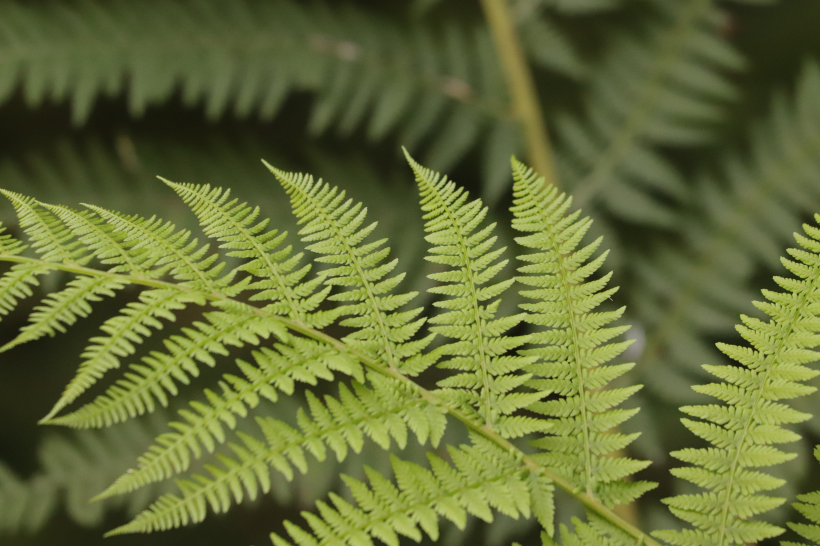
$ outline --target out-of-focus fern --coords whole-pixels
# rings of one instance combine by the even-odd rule
[[[450,24],[435,32],[420,23],[411,26],[363,11],[351,5],[323,4],[304,5],[288,0],[265,2],[259,0],[187,2],[98,1],[81,2],[0,2],[0,103],[20,86],[28,103],[35,106],[47,99],[71,102],[74,122],[85,122],[97,97],[126,94],[131,114],[140,115],[151,105],[166,102],[179,90],[186,105],[203,104],[207,115],[215,119],[229,110],[242,117],[254,113],[271,120],[290,93],[307,90],[317,95],[308,128],[315,135],[333,128],[345,136],[364,124],[369,138],[377,141],[397,131],[403,144],[412,148],[428,135],[433,137],[426,161],[445,170],[487,134],[486,145],[494,157],[515,152],[519,144],[516,130],[510,128],[505,92],[489,37],[483,29]],[[529,42],[537,47],[539,63],[574,76],[582,70],[567,41],[548,22],[528,25]],[[558,44],[557,55],[541,46]]]
[[[557,122],[561,152],[562,180],[566,180],[582,204],[593,198],[618,217],[633,221],[672,226],[675,209],[667,204],[686,200],[687,190],[681,175],[663,156],[656,147],[665,145],[682,146],[701,145],[711,140],[717,123],[724,118],[724,104],[734,98],[736,92],[726,76],[742,67],[743,60],[728,42],[718,34],[719,17],[710,0],[688,0],[679,2],[652,2],[642,35],[622,34],[609,48],[606,56],[594,70],[589,85],[586,120],[564,117]]]
[[[35,474],[25,479],[18,478],[11,470],[0,464],[0,536],[35,532],[44,526],[56,511],[64,509],[73,520],[84,527],[101,525],[105,513],[123,507],[130,514],[136,514],[146,506],[154,496],[168,489],[168,483],[155,486],[128,498],[112,499],[104,503],[88,503],[89,498],[127,469],[136,454],[143,450],[162,429],[163,419],[159,416],[148,423],[133,421],[123,426],[102,431],[81,431],[70,438],[64,434],[49,434],[38,446],[39,468]]]

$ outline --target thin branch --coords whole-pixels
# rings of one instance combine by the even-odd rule
[[[513,113],[521,124],[525,138],[529,163],[536,171],[544,177],[546,185],[558,186],[552,150],[532,74],[524,53],[507,0],[480,0],[495,44],[498,56],[504,72],[513,107]]]

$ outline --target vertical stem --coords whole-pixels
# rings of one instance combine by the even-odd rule
[[[512,103],[514,113],[522,125],[527,147],[528,159],[534,169],[545,178],[545,183],[557,186],[558,181],[555,172],[551,146],[544,122],[543,112],[539,103],[533,78],[519,39],[507,0],[481,0],[482,5],[506,79]]]

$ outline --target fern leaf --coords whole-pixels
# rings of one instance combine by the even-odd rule
[[[463,530],[468,513],[486,521],[493,521],[493,509],[515,519],[531,515],[531,500],[543,488],[551,488],[551,484],[531,480],[522,472],[514,457],[474,434],[472,444],[447,449],[454,466],[433,454],[428,454],[431,469],[391,457],[397,484],[392,483],[375,470],[365,467],[370,486],[347,476],[343,477],[358,505],[354,505],[335,494],[330,495],[332,505],[321,501],[317,503],[318,513],[302,512],[313,534],[287,521],[286,529],[293,543],[274,533],[271,538],[275,546],[314,546],[330,544],[371,544],[371,536],[391,546],[398,546],[400,536],[406,536],[418,542],[423,538],[422,531],[435,541],[439,538],[439,517],[444,517]]]
[[[112,278],[79,276],[68,283],[67,287],[61,291],[50,295],[38,306],[34,310],[30,316],[30,324],[22,328],[20,334],[11,341],[0,347],[0,352],[8,350],[18,345],[35,340],[46,335],[54,336],[58,331],[64,333],[67,326],[73,325],[79,317],[87,317],[91,311],[90,302],[102,300],[101,296],[113,297],[116,291],[124,288],[125,284],[121,280]]]
[[[479,199],[467,202],[469,194],[444,177],[419,165],[407,155],[416,176],[426,220],[427,241],[432,244],[427,260],[448,267],[444,272],[431,274],[430,279],[446,283],[432,288],[430,292],[452,296],[434,304],[448,311],[431,318],[432,331],[457,340],[441,348],[442,353],[454,356],[439,366],[460,371],[439,383],[440,388],[454,391],[454,395],[476,407],[481,419],[507,437],[513,437],[537,430],[544,425],[540,420],[511,416],[514,412],[545,396],[544,392],[521,396],[513,391],[529,379],[530,375],[514,373],[535,361],[533,357],[511,356],[505,354],[528,341],[527,336],[504,335],[522,321],[524,314],[496,319],[500,295],[514,283],[512,279],[490,284],[507,264],[507,260],[498,261],[505,249],[492,249],[498,237],[492,236],[494,224],[478,229],[488,210]]]
[[[102,332],[107,335],[91,338],[91,343],[81,355],[83,359],[76,374],[69,383],[58,401],[49,413],[40,421],[47,424],[60,411],[76,399],[87,390],[109,370],[119,368],[121,358],[131,355],[136,351],[136,346],[152,334],[152,329],[162,330],[161,318],[170,321],[175,320],[175,313],[183,309],[189,304],[204,305],[205,301],[200,294],[159,289],[140,292],[139,302],[129,303],[118,315],[107,320],[101,327]]]
[[[817,353],[811,349],[820,343],[820,328],[816,316],[820,310],[820,256],[820,228],[804,225],[806,236],[794,234],[801,249],[788,250],[793,260],[782,259],[783,264],[796,278],[774,278],[785,292],[762,291],[767,301],[754,303],[757,308],[771,317],[768,323],[745,315],[736,330],[753,348],[748,348],[720,343],[717,348],[741,365],[737,366],[703,366],[707,371],[724,382],[693,387],[696,391],[718,399],[724,403],[682,407],[683,411],[695,419],[681,419],[685,426],[715,447],[695,449],[690,448],[671,453],[677,458],[695,466],[673,469],[672,473],[709,491],[699,494],[681,495],[663,500],[675,515],[698,528],[679,531],[658,531],[657,536],[675,545],[701,544],[705,542],[721,545],[754,542],[779,535],[784,531],[775,525],[749,519],[781,505],[786,500],[759,494],[778,488],[784,481],[753,469],[782,463],[794,457],[774,445],[800,440],[800,436],[783,426],[804,421],[811,416],[795,410],[780,401],[805,395],[817,389],[800,384],[819,374],[805,365],[818,359]]]
[[[415,376],[435,362],[435,354],[421,355],[421,351],[432,342],[434,334],[419,340],[411,340],[427,320],[418,317],[423,308],[398,311],[416,297],[416,292],[396,294],[391,292],[404,278],[404,273],[388,277],[397,265],[398,259],[383,264],[389,253],[390,248],[383,248],[386,239],[365,243],[366,238],[376,229],[376,222],[364,226],[367,211],[362,204],[346,198],[346,193],[321,181],[315,182],[311,176],[285,173],[268,165],[290,197],[294,214],[304,226],[300,231],[304,242],[309,243],[308,249],[320,255],[316,260],[336,266],[324,272],[327,284],[352,288],[330,297],[335,301],[350,302],[341,306],[340,313],[354,317],[343,320],[340,325],[356,328],[356,332],[345,337],[344,342],[381,359],[391,368],[405,373],[410,369]]]
[[[12,203],[18,216],[20,225],[32,241],[31,247],[39,254],[44,261],[61,262],[67,264],[84,265],[92,258],[78,241],[73,241],[74,237],[70,230],[52,214],[45,210],[35,199],[7,190],[0,190]]]
[[[544,437],[532,444],[544,450],[537,460],[607,506],[628,503],[657,485],[643,481],[627,482],[626,477],[648,466],[650,462],[612,456],[614,452],[624,449],[637,435],[627,435],[609,430],[630,418],[637,410],[614,409],[641,386],[602,390],[611,382],[629,371],[635,364],[604,365],[622,353],[632,341],[606,343],[628,331],[628,326],[604,327],[622,317],[624,308],[613,311],[594,311],[616,292],[618,288],[604,289],[612,273],[590,281],[603,264],[607,252],[591,260],[602,241],[601,237],[585,247],[579,247],[593,220],[581,217],[579,211],[568,213],[573,201],[553,187],[544,188],[544,180],[513,158],[514,185],[513,228],[531,234],[515,239],[523,246],[537,251],[518,257],[529,265],[521,266],[518,281],[531,288],[520,293],[532,302],[521,305],[528,313],[525,319],[528,323],[551,328],[534,333],[530,341],[542,347],[521,351],[526,355],[538,358],[538,362],[527,367],[532,376],[527,385],[539,392],[555,392],[561,398],[530,404],[529,409],[550,418],[553,424]]]
[[[199,374],[198,362],[212,367],[217,363],[213,355],[228,355],[227,346],[241,347],[246,344],[255,345],[272,334],[284,339],[288,336],[281,324],[267,317],[250,314],[217,311],[202,314],[208,322],[196,321],[192,328],[182,328],[182,335],[173,335],[164,341],[166,352],[153,351],[142,359],[142,363],[130,365],[131,371],[91,402],[72,413],[51,419],[51,423],[64,425],[76,428],[97,428],[114,424],[154,410],[158,401],[163,407],[168,405],[168,395],[177,395],[178,389],[176,382],[186,384]]]
[[[249,408],[256,407],[261,397],[276,402],[280,391],[288,395],[293,394],[295,381],[315,385],[318,379],[333,380],[333,371],[349,372],[356,369],[356,363],[339,364],[344,355],[326,345],[308,339],[291,337],[288,345],[276,344],[274,350],[266,348],[253,352],[256,366],[238,359],[237,363],[244,377],[226,373],[219,384],[222,393],[205,390],[207,402],[192,402],[191,407],[196,411],[184,410],[179,413],[184,421],[171,422],[170,427],[176,431],[161,435],[153,446],[140,458],[138,467],[122,475],[97,498],[102,498],[130,492],[151,483],[163,480],[187,470],[190,466],[192,457],[199,458],[204,451],[213,452],[216,446],[227,441],[223,425],[233,430],[239,417],[247,417]]]
[[[331,288],[314,293],[323,280],[320,276],[310,281],[302,282],[311,267],[307,266],[295,270],[302,258],[302,253],[290,257],[291,247],[278,249],[287,235],[274,230],[262,233],[269,222],[267,218],[256,223],[260,211],[259,207],[251,208],[246,203],[238,204],[238,199],[230,200],[230,192],[217,188],[188,184],[178,184],[162,179],[165,183],[175,190],[192,209],[200,220],[206,235],[222,242],[221,248],[231,249],[227,256],[252,259],[239,267],[236,272],[242,271],[250,273],[261,279],[247,286],[247,290],[261,290],[250,299],[279,302],[265,307],[272,312],[288,316],[315,328],[322,328],[334,321],[338,312],[316,311]]]
[[[243,445],[229,444],[234,456],[219,455],[223,467],[206,466],[210,476],[195,475],[192,480],[178,481],[183,497],[170,494],[161,498],[131,522],[108,534],[119,534],[166,529],[204,520],[208,506],[215,514],[227,511],[233,502],[240,504],[245,498],[254,499],[260,489],[266,493],[272,485],[268,467],[272,466],[291,481],[294,466],[303,473],[307,472],[306,451],[320,461],[325,460],[328,446],[340,461],[347,457],[349,447],[359,453],[366,435],[386,450],[393,438],[401,448],[406,443],[408,426],[415,432],[420,442],[426,441],[428,434],[435,446],[444,430],[444,416],[434,408],[424,408],[397,385],[376,378],[376,389],[372,390],[354,382],[354,393],[341,384],[339,400],[326,396],[324,403],[308,392],[311,418],[301,408],[298,415],[299,431],[282,422],[269,418],[256,419],[268,441],[268,447],[245,433],[238,433]],[[420,412],[425,425],[419,424]]]

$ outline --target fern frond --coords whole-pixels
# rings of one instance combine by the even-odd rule
[[[526,384],[538,392],[553,392],[561,396],[557,399],[532,404],[529,409],[552,419],[553,424],[542,439],[535,441],[533,445],[544,450],[538,460],[607,506],[628,503],[657,485],[643,481],[630,482],[625,479],[650,463],[612,455],[632,443],[638,434],[627,435],[611,430],[633,416],[638,410],[614,409],[639,389],[641,385],[603,390],[609,383],[631,370],[634,364],[606,364],[625,350],[633,341],[606,343],[626,332],[630,326],[606,326],[622,317],[624,307],[614,311],[594,311],[616,292],[617,288],[604,289],[612,273],[590,281],[603,264],[608,252],[590,260],[602,242],[601,237],[583,248],[578,247],[593,222],[589,217],[581,218],[580,211],[568,213],[573,200],[553,187],[544,187],[544,179],[513,158],[514,186],[513,226],[516,230],[532,234],[515,239],[520,244],[537,252],[518,257],[529,264],[518,269],[523,274],[516,280],[531,288],[520,293],[533,302],[520,305],[528,312],[525,321],[549,329],[532,334],[531,342],[542,346],[520,352],[539,359],[525,369],[534,376]]]
[[[192,480],[178,480],[183,497],[171,494],[162,497],[132,521],[108,534],[131,533],[167,529],[191,522],[200,522],[206,517],[208,505],[215,514],[227,511],[233,502],[240,504],[245,498],[254,499],[259,489],[267,493],[271,485],[269,466],[280,472],[290,481],[293,477],[293,466],[303,473],[308,471],[306,452],[323,462],[329,446],[339,461],[346,459],[349,448],[357,453],[362,449],[364,438],[368,437],[385,449],[389,448],[392,438],[402,449],[406,443],[408,426],[422,443],[429,439],[436,446],[444,430],[444,416],[434,408],[426,407],[394,382],[374,376],[374,390],[354,382],[354,392],[341,384],[338,400],[326,395],[324,404],[308,391],[308,401],[311,417],[300,408],[298,415],[299,430],[273,418],[257,418],[268,443],[268,447],[247,434],[238,433],[243,444],[229,443],[233,458],[220,453],[218,457],[224,468],[205,466],[211,476],[195,475]],[[133,482],[127,473],[119,483]]]
[[[295,270],[302,258],[302,253],[290,257],[291,247],[279,248],[288,234],[273,230],[263,233],[270,220],[264,219],[255,224],[260,212],[259,207],[251,208],[246,203],[238,204],[238,199],[230,200],[230,192],[217,188],[211,189],[209,185],[178,184],[162,179],[189,205],[200,220],[206,235],[221,242],[220,248],[232,249],[227,255],[231,257],[250,259],[233,272],[247,272],[261,279],[248,285],[247,290],[260,290],[251,297],[251,301],[271,301],[275,302],[266,308],[277,314],[288,316],[315,328],[322,328],[334,321],[339,311],[316,311],[331,288],[315,292],[324,279],[320,276],[308,281],[303,281],[310,269],[308,265]]]
[[[208,322],[196,321],[191,328],[182,328],[181,335],[175,334],[163,341],[167,352],[153,351],[142,359],[142,364],[132,364],[128,373],[91,402],[72,413],[50,419],[50,423],[79,428],[97,428],[114,424],[155,410],[157,403],[164,407],[168,405],[168,397],[178,394],[177,383],[188,384],[191,378],[199,375],[199,363],[212,367],[216,365],[215,355],[228,356],[228,346],[242,347],[248,344],[254,346],[272,335],[286,339],[287,334],[282,325],[268,317],[258,315],[216,311],[202,314]]]
[[[820,544],[820,494],[816,491],[796,496],[799,502],[793,503],[793,507],[812,523],[797,523],[789,522],[788,526],[803,538],[810,541],[815,545]],[[781,546],[808,546],[804,544],[787,541],[781,542]],[[820,462],[820,446],[816,446],[814,452],[815,458]]]
[[[302,512],[313,533],[309,533],[291,522],[284,523],[293,543],[274,533],[271,538],[275,546],[303,546],[372,544],[371,536],[391,546],[399,546],[399,536],[406,536],[418,542],[423,538],[422,531],[435,541],[439,538],[439,517],[446,518],[460,528],[464,527],[468,513],[486,521],[493,521],[493,509],[512,518],[529,517],[533,512],[551,523],[552,506],[540,504],[541,500],[550,499],[552,484],[522,471],[515,457],[476,435],[471,435],[472,444],[447,448],[454,467],[433,453],[428,455],[431,471],[417,464],[403,461],[393,455],[392,462],[397,484],[392,483],[375,470],[365,467],[370,485],[346,476],[344,478],[358,506],[332,493],[330,497],[333,505],[321,501],[317,503],[318,513]]]
[[[367,210],[362,204],[346,198],[346,193],[321,181],[314,181],[312,176],[286,173],[267,165],[290,196],[293,213],[304,226],[299,232],[308,249],[320,255],[316,260],[334,266],[324,272],[326,284],[351,288],[347,291],[331,296],[332,301],[349,302],[340,306],[339,313],[354,316],[342,321],[340,325],[356,328],[356,332],[345,337],[344,342],[384,361],[390,368],[415,376],[435,362],[437,354],[422,355],[421,351],[431,343],[435,336],[430,335],[418,340],[411,340],[427,320],[418,317],[423,308],[399,311],[417,296],[417,292],[397,294],[391,292],[405,277],[404,273],[387,277],[396,267],[398,259],[383,264],[391,249],[384,246],[388,239],[364,243],[377,226],[376,222],[364,226]]]
[[[570,181],[578,203],[582,205],[594,198],[615,215],[633,221],[672,226],[675,219],[674,210],[667,203],[682,200],[687,194],[685,185],[676,169],[655,149],[657,145],[691,146],[704,144],[713,137],[715,126],[724,118],[724,104],[734,98],[735,91],[726,74],[742,67],[743,59],[719,33],[716,8],[710,0],[688,0],[679,2],[653,2],[642,37],[623,35],[608,47],[609,55],[592,71],[594,75],[589,84],[588,119],[583,121],[563,117],[556,125],[560,138],[563,173],[560,179]]]
[[[697,392],[719,399],[723,404],[684,406],[681,410],[696,419],[682,419],[683,425],[715,447],[682,450],[672,453],[677,459],[694,465],[672,470],[673,474],[707,490],[699,494],[681,495],[663,500],[673,513],[697,528],[678,531],[658,531],[657,536],[673,544],[685,546],[705,543],[720,545],[754,542],[779,535],[784,530],[768,523],[748,519],[780,506],[785,500],[758,493],[779,488],[785,481],[754,469],[779,464],[794,458],[794,454],[784,452],[773,446],[799,440],[800,436],[784,426],[809,420],[810,415],[795,410],[780,401],[807,395],[817,390],[803,383],[819,374],[805,365],[818,360],[818,353],[810,349],[820,344],[820,320],[816,317],[820,311],[820,228],[804,225],[806,236],[794,234],[801,248],[788,250],[793,260],[782,259],[782,263],[796,278],[774,277],[785,292],[762,291],[767,301],[754,303],[755,307],[772,318],[768,322],[742,315],[743,324],[736,329],[752,348],[719,343],[717,348],[741,365],[723,366],[704,365],[704,369],[724,382],[693,387]]]
[[[527,393],[513,392],[531,377],[527,374],[516,374],[526,365],[535,361],[532,357],[512,356],[505,354],[527,342],[528,336],[504,335],[522,321],[524,313],[496,319],[500,295],[513,284],[513,279],[490,284],[509,261],[499,259],[506,248],[492,249],[498,237],[492,236],[495,224],[478,229],[487,214],[487,209],[479,199],[468,202],[469,194],[444,177],[421,166],[407,155],[419,186],[422,209],[425,213],[427,241],[432,244],[427,260],[446,267],[445,272],[429,274],[431,279],[445,284],[431,288],[430,292],[451,297],[433,304],[447,311],[430,319],[432,331],[456,340],[441,348],[442,353],[453,357],[439,366],[461,372],[438,382],[442,393],[478,413],[478,417],[505,437],[520,436],[542,428],[544,423],[538,420],[512,414],[545,396],[545,392]]]
[[[139,296],[140,301],[129,303],[119,314],[107,320],[100,328],[105,335],[91,338],[90,344],[81,355],[83,359],[76,374],[69,383],[58,401],[46,416],[42,419],[41,423],[51,422],[54,416],[92,386],[109,370],[119,368],[121,358],[134,354],[136,346],[152,335],[152,329],[161,330],[163,326],[161,320],[175,321],[175,313],[186,308],[187,304],[204,305],[205,301],[200,294],[183,292],[172,290],[157,289],[142,291]]]
[[[196,411],[182,410],[179,415],[185,420],[169,423],[176,432],[161,435],[153,446],[140,457],[138,467],[122,475],[98,497],[102,498],[127,493],[151,483],[163,480],[188,470],[192,457],[198,458],[205,452],[212,453],[217,446],[227,441],[223,425],[234,430],[238,417],[243,418],[248,415],[248,409],[256,407],[262,397],[273,402],[278,400],[278,392],[293,395],[295,381],[315,385],[318,379],[333,380],[333,370],[357,376],[356,362],[340,362],[346,356],[325,345],[308,339],[291,337],[288,345],[276,344],[273,349],[265,348],[252,352],[256,365],[237,359],[237,364],[244,377],[226,373],[219,384],[222,393],[205,390],[206,402],[192,402],[191,407]]]

